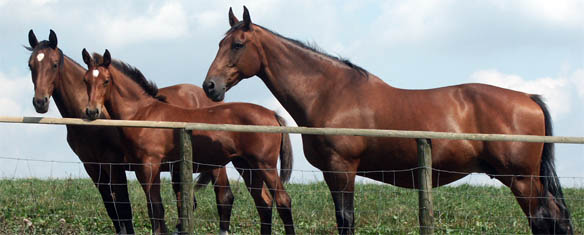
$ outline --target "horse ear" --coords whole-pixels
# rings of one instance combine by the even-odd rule
[[[244,24],[244,28],[247,30],[249,30],[251,25],[251,21],[248,9],[247,9],[245,5],[244,7],[243,20]]]
[[[91,57],[85,48],[82,50],[82,54],[83,60],[88,67],[88,69],[91,65],[91,61],[92,59]]]
[[[232,27],[239,22],[239,21],[235,15],[234,15],[231,6],[229,9],[229,13],[228,15],[229,19],[229,23],[231,27]]]
[[[55,33],[51,28],[49,38],[49,46],[54,49],[58,48],[57,47],[57,43],[58,43],[56,34]]]
[[[29,43],[31,47],[31,49],[33,49],[37,46],[38,42],[38,41],[32,29],[31,29],[28,34],[28,37]]]
[[[104,55],[103,54],[103,59],[102,66],[107,67],[110,65],[111,61],[111,56],[109,50],[106,49]]]

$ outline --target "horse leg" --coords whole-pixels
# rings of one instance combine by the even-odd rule
[[[246,185],[246,186],[252,197],[256,206],[256,208],[260,217],[261,225],[261,234],[271,234],[272,230],[272,198],[267,189],[264,185],[264,179],[259,171],[253,172],[251,167],[246,160],[239,158],[232,160],[233,164],[236,168],[242,177]]]
[[[327,184],[331,193],[335,207],[335,212],[339,234],[354,234],[354,187],[356,172],[347,168],[342,168],[340,169],[332,169],[329,171],[324,171],[323,173],[325,181]]]
[[[489,159],[500,159],[490,163],[494,168],[497,174],[502,176],[494,176],[511,189],[528,220],[532,233],[537,234],[572,234],[573,230],[568,209],[565,204],[559,180],[555,170],[553,144],[545,143],[542,151],[540,143],[517,143],[513,145],[504,144],[490,143],[495,157]]]
[[[524,175],[526,176],[496,177],[507,186],[510,187],[527,218],[533,234],[572,234],[571,228],[567,230],[559,228],[559,224],[556,224],[556,218],[561,218],[559,209],[555,203],[553,197],[549,192],[543,193],[543,186],[538,176],[534,176]]]
[[[216,198],[216,203],[220,220],[220,233],[221,235],[229,233],[230,219],[232,210],[232,206],[234,202],[234,197],[230,186],[225,167],[215,169],[211,172],[213,177],[212,181],[214,185],[214,190]]]
[[[292,210],[291,199],[284,187],[278,175],[276,165],[268,164],[263,162],[259,162],[259,167],[263,175],[264,180],[276,202],[276,207],[283,222],[285,229],[286,234],[295,234],[292,214]]]
[[[164,217],[164,208],[162,204],[161,196],[160,191],[160,165],[155,163],[153,164],[147,163],[144,165],[139,166],[136,171],[136,175],[138,179],[141,184],[146,196],[149,216],[151,220],[152,228],[154,234],[166,234],[168,230],[165,224]]]
[[[120,226],[119,234],[134,234],[134,231],[132,221],[133,217],[131,203],[129,197],[127,184],[127,180],[124,167],[120,165],[113,165],[110,173],[111,177],[111,181],[110,188],[112,200],[118,216],[118,223]]]
[[[117,170],[111,170],[107,171],[103,168],[112,166],[91,163],[89,164],[85,163],[84,167],[97,188],[101,196],[108,215],[112,221],[117,234],[134,234],[132,223],[132,215],[131,206],[129,200],[124,201],[124,194],[126,199],[128,194],[127,189],[127,181],[123,180],[119,177],[113,177],[118,179],[116,183],[117,186],[111,185],[114,183],[111,179],[109,172],[114,172]],[[115,199],[120,199],[118,204]]]

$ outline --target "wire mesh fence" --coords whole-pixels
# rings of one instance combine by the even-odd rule
[[[10,161],[16,161],[13,177],[3,171],[0,183],[2,214],[0,221],[0,233],[110,233],[114,231],[110,217],[119,222],[127,222],[131,219],[137,233],[147,233],[153,229],[148,216],[155,204],[164,203],[165,218],[152,218],[156,220],[164,219],[171,230],[183,217],[179,216],[177,204],[185,202],[175,196],[176,184],[171,181],[167,173],[160,182],[152,184],[141,184],[132,178],[128,184],[129,200],[122,200],[124,195],[112,189],[126,186],[125,181],[114,183],[108,175],[116,169],[132,169],[151,165],[137,164],[40,160],[21,157],[0,158],[3,165]],[[474,185],[460,185],[433,189],[435,204],[433,230],[439,233],[472,233],[521,234],[530,232],[528,222],[508,187],[482,187]],[[271,207],[275,205],[267,191],[254,199],[250,195],[250,191],[261,191],[261,187],[245,185],[246,178],[238,176],[230,180],[230,189],[236,199],[229,219],[219,215],[218,205],[230,208],[231,200],[221,200],[226,194],[214,195],[218,189],[226,189],[227,185],[205,188],[195,193],[197,209],[193,217],[197,233],[213,233],[219,231],[220,222],[230,222],[229,230],[236,233],[259,233],[261,225],[257,209],[271,208],[269,223],[277,233],[284,233],[284,226],[278,216],[278,211]],[[420,229],[418,218],[418,190],[405,189],[378,183],[358,183],[355,187],[355,220],[357,233],[417,233]],[[308,183],[309,179],[301,183],[286,184],[286,190],[291,197],[295,229],[299,233],[336,233],[335,210],[328,187],[322,182]],[[581,187],[564,189],[564,197],[571,212],[576,234],[582,232],[584,209],[581,199],[584,193]],[[472,138],[476,140],[494,141],[498,138],[513,140],[508,136],[496,135],[418,132],[410,132],[411,138],[429,137],[455,139]],[[65,178],[34,179],[34,164],[50,172],[64,165],[76,165],[79,175]],[[394,183],[396,174],[411,176],[412,184],[417,185],[416,171],[425,167],[395,171],[378,171],[356,172],[360,175],[381,175],[384,182]],[[533,142],[545,142],[584,143],[584,137],[561,137],[545,138],[534,136],[518,136]],[[150,128],[160,124],[170,128],[208,128],[212,130],[227,130],[222,126],[203,127],[187,123],[153,123]],[[358,129],[343,129],[331,132],[322,128],[307,130],[313,134],[358,135]],[[387,130],[365,130],[365,135],[372,136],[378,135],[404,138],[403,133]],[[146,199],[154,196],[141,190],[146,187],[161,187],[162,201],[154,200],[148,205]],[[100,174],[94,181],[83,179],[83,171],[89,166],[98,167]],[[38,123],[64,124],[61,119],[21,118],[23,122]],[[300,133],[308,128],[277,128],[262,131],[273,132]],[[125,211],[119,209],[131,203],[134,216],[118,219]],[[495,178],[531,178],[540,176],[518,175],[489,175]],[[434,168],[435,180],[440,181],[440,173],[457,174],[469,174],[465,172],[443,171]],[[293,170],[293,178],[322,173]],[[574,181],[569,185],[584,185],[581,177],[561,179]],[[170,171],[186,160],[165,163]],[[120,121],[95,121],[100,125],[120,125]],[[258,174],[259,169],[247,169],[247,177]],[[253,131],[250,127],[230,126],[240,131]],[[182,180],[183,187],[191,189],[196,185]],[[76,125],[90,125],[85,121],[75,119]],[[17,169],[28,169],[29,175],[24,175]],[[123,125],[140,126],[140,121]],[[106,211],[104,204],[115,205]],[[195,169],[204,164],[194,165]],[[95,186],[102,191],[101,196]],[[255,206],[259,199],[260,207]]]
[[[78,169],[79,174],[64,178],[37,178],[24,175],[3,175],[0,181],[0,233],[30,233],[43,234],[54,233],[65,234],[94,233],[111,234],[114,229],[95,184],[85,175],[83,163],[75,161],[62,161],[40,160],[12,157],[0,157],[1,162],[19,161],[18,169],[30,169],[33,174],[36,167],[41,167],[58,169],[64,166]],[[454,186],[433,188],[434,208],[434,229],[436,233],[445,234],[451,233],[458,234],[480,233],[497,234],[529,234],[530,230],[526,219],[509,187],[461,184]],[[355,185],[355,212],[356,232],[362,234],[419,233],[417,190],[400,188],[386,184],[361,182]],[[334,206],[326,183],[314,181],[313,175],[321,172],[294,170],[292,176],[298,182],[303,180],[307,183],[286,183],[286,190],[292,199],[294,223],[297,232],[301,234],[332,234],[337,233]],[[230,222],[230,232],[238,234],[259,234],[261,223],[254,202],[242,177],[230,174],[230,188],[233,193],[234,200]],[[214,188],[212,184],[195,192],[197,206],[194,213],[195,233],[200,234],[217,233],[220,229]],[[574,187],[564,187],[565,200],[572,214],[573,223],[577,233],[583,233],[584,222],[584,177],[565,177],[560,180]],[[134,172],[127,172],[129,194],[133,212],[133,224],[137,233],[150,233],[151,227],[144,192],[133,176]],[[165,220],[171,231],[178,222],[177,200],[173,191],[169,173],[164,173],[160,183],[165,211]],[[274,233],[284,233],[284,227],[274,207],[272,217]],[[97,163],[84,163],[100,165],[104,169],[117,164]],[[472,174],[467,182],[484,176],[479,174]],[[386,171],[382,173],[390,177],[396,171]],[[110,182],[101,182],[106,186],[116,186]],[[227,170],[236,171],[231,165]],[[251,169],[252,174],[257,174],[257,170]]]

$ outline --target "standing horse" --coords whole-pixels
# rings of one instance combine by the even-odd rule
[[[133,233],[132,214],[126,183],[125,168],[122,163],[124,159],[119,141],[119,135],[115,129],[110,127],[95,127],[73,126],[67,125],[67,140],[70,146],[84,164],[86,170],[101,194],[104,203],[109,216],[112,220],[117,233]],[[57,46],[57,36],[51,29],[48,41],[38,41],[31,29],[28,34],[31,54],[29,64],[35,89],[33,104],[37,112],[42,113],[48,112],[49,98],[53,96],[58,109],[63,117],[78,118],[85,118],[85,108],[87,104],[87,87],[80,78],[85,74],[86,70],[62,52]],[[229,231],[229,227],[233,198],[225,168],[217,168],[210,172],[201,173],[198,183],[214,182],[216,198],[220,221],[220,229],[224,232]],[[182,84],[161,89],[160,94],[165,96],[168,103],[186,107],[196,108],[209,106],[217,104],[206,98],[201,88],[192,85]],[[245,179],[249,179],[248,173],[240,172]],[[103,116],[109,118],[109,114],[104,112]]]
[[[466,84],[426,90],[408,90],[391,87],[376,76],[349,62],[318,51],[298,41],[286,38],[251,22],[248,10],[244,7],[243,21],[239,21],[229,9],[229,22],[231,27],[219,44],[219,49],[202,86],[209,97],[217,101],[222,100],[225,92],[243,79],[258,75],[299,126],[318,127],[371,128],[380,129],[438,131],[443,132],[542,135],[552,136],[551,117],[541,97],[483,84]],[[501,142],[432,139],[433,186],[445,185],[467,175],[452,172],[476,172],[485,173],[499,180],[511,189],[528,220],[533,233],[573,233],[570,216],[564,201],[560,184],[555,172],[553,143]],[[415,139],[361,137],[357,136],[328,136],[302,135],[305,156],[311,164],[323,171],[324,178],[331,192],[335,207],[339,234],[350,234],[354,233],[354,182],[357,175],[402,187],[417,188],[417,175],[403,169],[414,169],[418,168],[416,144]]]
[[[83,78],[88,87],[87,92],[89,99],[86,113],[90,119],[96,119],[105,111],[100,107],[104,107],[113,118],[123,120],[140,120],[194,122],[281,126],[285,124],[283,118],[272,111],[257,105],[242,103],[228,103],[200,109],[187,109],[161,102],[155,85],[145,79],[139,70],[119,61],[112,61],[108,50],[102,57],[94,61],[84,48],[82,56],[89,69]],[[287,234],[293,234],[294,230],[291,209],[291,199],[285,190],[277,171],[277,159],[279,154],[282,165],[282,175],[286,178],[292,163],[292,156],[284,150],[290,148],[287,135],[268,133],[242,133],[215,131],[192,131],[192,140],[195,151],[193,158],[194,171],[205,171],[235,161],[247,166],[248,172],[257,169],[257,174],[250,174],[253,180],[245,182],[253,197],[262,222],[261,227],[262,234],[271,233],[271,213],[272,209],[271,198],[261,194],[263,186],[266,183],[275,201]],[[142,128],[120,128],[124,151],[129,162],[137,163],[135,171],[146,195],[152,227],[155,233],[166,233],[167,229],[164,220],[164,213],[160,193],[160,170],[171,170],[176,177],[172,177],[173,181],[179,180],[177,163],[179,150],[177,130]],[[101,57],[94,53],[94,58]]]

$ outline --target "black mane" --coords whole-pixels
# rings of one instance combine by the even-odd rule
[[[166,102],[166,97],[158,94],[158,88],[156,84],[151,80],[147,80],[140,70],[122,61],[112,59],[110,66],[114,66],[114,67],[130,78],[135,82],[149,95],[161,101]],[[93,52],[93,57],[96,64],[101,64],[102,59],[102,55]]]
[[[352,63],[348,59],[331,55],[327,53],[322,50],[314,43],[304,43],[298,40],[289,38],[281,35],[271,30],[259,25],[255,24],[254,25],[263,29],[271,33],[300,47],[311,51],[317,53],[326,57],[340,62],[355,70],[363,76],[367,78],[369,73],[361,67]],[[242,20],[228,30],[226,33],[227,34],[243,28],[245,26]]]

